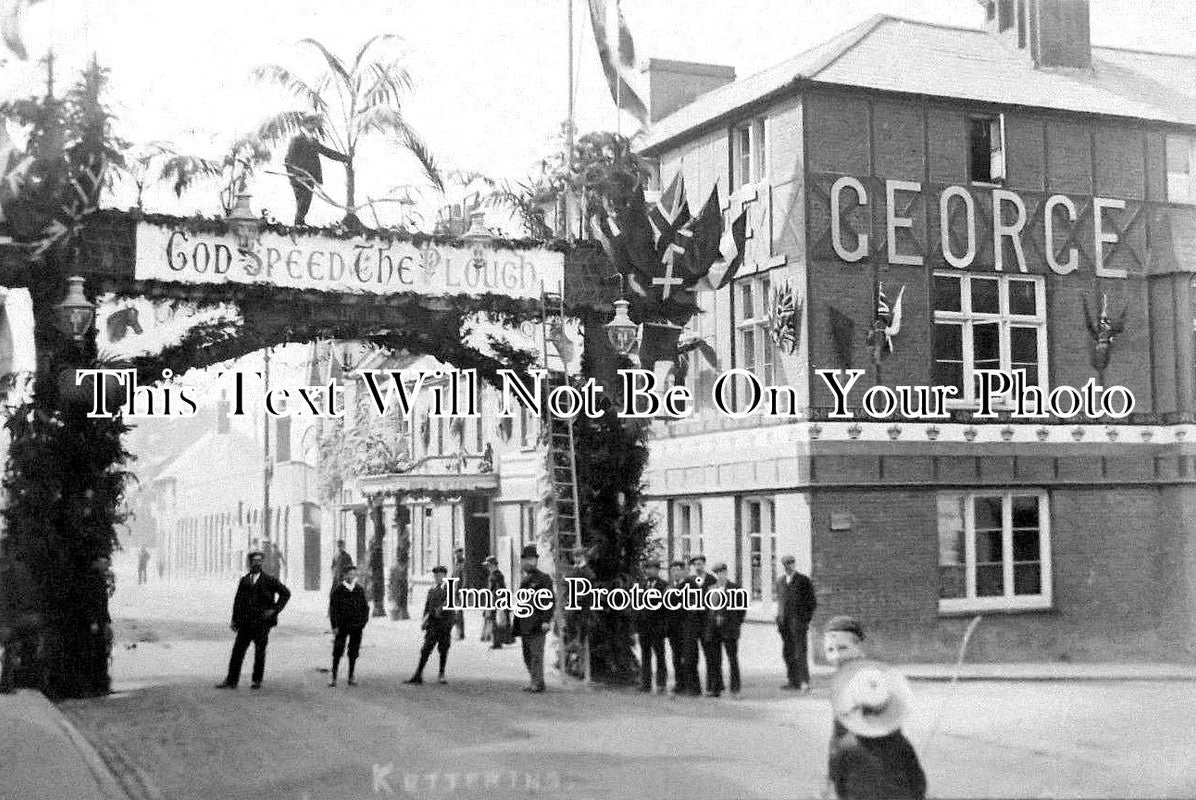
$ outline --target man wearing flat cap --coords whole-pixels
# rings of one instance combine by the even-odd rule
[[[709,693],[714,694],[714,687],[721,683],[721,660],[712,659],[712,652],[706,635],[709,612],[703,608],[698,610],[685,611],[683,635],[684,666],[686,670],[685,693],[691,696],[702,696],[702,691],[698,663],[700,650],[705,664],[706,686]],[[696,588],[703,596],[715,585],[715,579],[706,569],[706,557],[698,553],[689,559],[691,574],[683,583]]]
[[[448,683],[445,675],[448,653],[450,648],[455,614],[446,608],[448,604],[448,593],[445,578],[448,571],[444,565],[437,565],[432,570],[434,585],[428,590],[422,620],[422,626],[425,636],[415,674],[405,682],[411,684],[423,684],[422,673],[433,649],[438,649],[439,660],[438,682],[442,684]]]
[[[716,698],[724,689],[722,670],[722,656],[725,651],[729,670],[730,690],[733,698],[738,698],[741,687],[740,666],[738,656],[738,645],[741,628],[746,612],[730,608],[733,590],[741,588],[736,582],[729,580],[727,563],[718,561],[711,570],[716,582],[708,596],[722,592],[725,602],[711,603],[712,609],[708,613],[707,627],[703,639],[708,669],[708,683],[715,681],[708,689]]]
[[[633,618],[640,649],[640,692],[651,693],[653,685],[653,662],[655,658],[656,691],[662,695],[666,690],[668,677],[665,656],[665,638],[667,634],[669,611],[663,607],[656,609],[641,608],[635,611]],[[659,559],[646,559],[643,564],[643,573],[639,583],[644,589],[658,592],[662,595],[669,585],[659,577],[660,563]]]
[[[508,643],[507,638],[509,634],[509,611],[491,610],[483,611],[483,626],[481,641],[491,641],[491,649],[501,649],[504,643]],[[482,562],[482,566],[488,570],[487,587],[491,597],[497,597],[498,590],[506,588],[505,577],[501,570],[496,556],[490,555]]]
[[[514,633],[521,638],[523,660],[529,674],[529,685],[523,690],[535,693],[545,692],[544,671],[544,653],[546,636],[553,617],[553,609],[541,610],[533,607],[530,615],[525,617],[516,617],[514,621]],[[535,545],[526,545],[521,552],[521,566],[523,577],[519,588],[534,593],[543,588],[552,593],[553,585],[552,579],[538,569],[539,554]]]
[[[807,631],[817,605],[814,588],[810,578],[797,571],[794,555],[785,555],[781,561],[785,574],[778,579],[776,586],[777,617],[776,621],[782,641],[782,652],[787,671],[787,682],[780,688],[809,692],[809,667],[808,662]]]
[[[681,695],[690,693],[686,683],[687,671],[685,664],[685,619],[687,612],[679,610],[666,610],[666,633],[671,653],[674,675],[674,694]],[[682,590],[686,576],[686,564],[684,560],[676,559],[670,562],[668,588],[677,591]]]

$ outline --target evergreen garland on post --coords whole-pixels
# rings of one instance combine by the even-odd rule
[[[576,464],[583,541],[592,554],[589,562],[598,586],[629,588],[638,577],[642,560],[657,543],[653,536],[654,522],[643,513],[643,473],[648,461],[648,428],[642,420],[618,418],[613,400],[604,397],[603,414],[595,420],[580,414],[574,421]],[[638,662],[633,649],[634,632],[629,611],[574,612],[589,615],[584,626],[589,632],[591,673],[594,680],[610,684],[631,685],[638,681]],[[582,375],[594,375],[595,355],[588,347],[582,363]],[[585,325],[601,325],[596,319],[586,319]]]
[[[32,126],[28,153],[34,160],[30,176],[1,214],[5,230],[24,252],[23,262],[3,275],[7,285],[28,287],[34,302],[35,332],[39,361],[32,399],[20,406],[6,424],[12,436],[3,484],[8,499],[4,510],[6,532],[0,550],[0,558],[29,572],[35,597],[25,599],[41,610],[41,659],[26,682],[55,696],[74,697],[104,694],[109,690],[108,660],[111,646],[107,584],[108,559],[117,543],[115,528],[124,518],[118,510],[128,475],[121,467],[131,458],[120,441],[127,428],[120,418],[88,419],[89,387],[75,388],[74,370],[96,365],[94,330],[79,344],[58,332],[54,312],[66,289],[66,278],[76,271],[76,234],[84,217],[95,209],[110,166],[120,165],[119,142],[110,133],[110,116],[100,100],[107,74],[94,62],[63,100],[50,96],[0,105],[0,119],[11,118]]]

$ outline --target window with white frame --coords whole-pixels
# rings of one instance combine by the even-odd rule
[[[778,575],[777,570],[775,519],[775,507],[772,500],[760,498],[744,498],[741,513],[743,550],[748,554],[747,573],[741,572],[746,578],[746,587],[753,602],[764,600],[766,594],[772,596]]]
[[[1051,582],[1048,498],[1044,492],[977,492],[973,493],[940,493],[937,500],[940,586],[940,611],[963,611],[1008,608],[1045,608],[1051,605]]]
[[[694,415],[701,411],[710,396],[714,378],[713,367],[699,348],[693,348],[681,356],[685,371],[685,384],[692,398],[692,408]],[[689,334],[713,346],[709,339],[707,319],[713,313],[700,311],[692,317],[682,338],[687,339]]]
[[[971,181],[975,183],[998,184],[1005,180],[1006,172],[1005,124],[1003,113],[989,116],[976,116],[971,118],[970,123],[969,155]]]
[[[775,385],[777,381],[777,349],[769,334],[768,305],[771,301],[771,284],[768,274],[741,279],[735,282],[734,310],[736,334],[736,366],[751,371],[764,385]]]
[[[704,541],[702,533],[702,525],[701,506],[698,502],[679,501],[674,504],[674,520],[676,539],[678,550],[678,557],[686,561],[693,555],[704,554]]]
[[[957,388],[961,402],[972,403],[975,397],[975,371],[980,370],[1025,371],[1027,385],[1046,389],[1047,363],[1045,284],[1040,276],[975,275],[968,273],[936,273],[933,280],[933,300],[934,318],[932,383]]]
[[[1167,135],[1165,148],[1167,197],[1168,202],[1189,204],[1196,203],[1196,172],[1193,168],[1193,164],[1196,159],[1196,139],[1187,136]]]
[[[742,186],[759,182],[765,179],[767,167],[766,153],[767,149],[765,118],[757,118],[733,127],[732,135],[732,191]]]

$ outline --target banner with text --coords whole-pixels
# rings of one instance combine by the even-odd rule
[[[431,295],[469,295],[500,294],[523,299],[539,298],[542,286],[551,291],[558,287],[563,277],[563,254],[543,249],[514,250],[479,247],[437,245],[431,242],[418,246],[408,241],[358,238],[342,239],[324,236],[285,236],[265,231],[253,249],[239,249],[233,236],[194,232],[141,222],[137,226],[135,279],[205,284],[234,283],[268,284],[288,288],[359,294],[388,294],[404,292]]]

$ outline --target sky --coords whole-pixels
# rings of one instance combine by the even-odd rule
[[[555,146],[567,105],[567,0],[147,0],[43,0],[27,10],[22,31],[32,58],[24,63],[8,54],[0,69],[0,99],[35,93],[45,84],[45,68],[37,59],[53,48],[61,83],[79,70],[93,51],[111,72],[111,104],[118,117],[118,133],[133,142],[169,141],[181,152],[212,157],[270,113],[294,106],[283,94],[251,81],[254,66],[280,62],[308,76],[321,64],[297,41],[313,36],[346,59],[375,33],[396,33],[404,38],[403,53],[417,84],[403,111],[430,146],[442,167],[480,171],[494,178],[520,180]],[[879,13],[962,26],[980,26],[983,10],[972,0],[622,0],[639,58],[660,57],[732,65],[742,77],[777,63]],[[1092,0],[1093,41],[1098,44],[1196,54],[1196,2],[1168,0]],[[577,130],[634,130],[634,120],[617,114],[599,67],[585,0],[574,0]],[[380,142],[361,155],[359,183],[364,194],[379,197],[398,185],[420,181],[412,161]],[[146,191],[146,208],[172,213],[217,212],[216,191],[205,185],[177,200],[164,185]],[[259,173],[252,188],[255,208],[265,207],[285,222],[293,213],[293,201],[277,164]],[[316,202],[308,222],[329,222],[340,214]],[[330,192],[339,194],[340,169],[326,163]],[[454,199],[424,194],[429,207]],[[128,207],[133,197],[124,191],[113,203]]]

